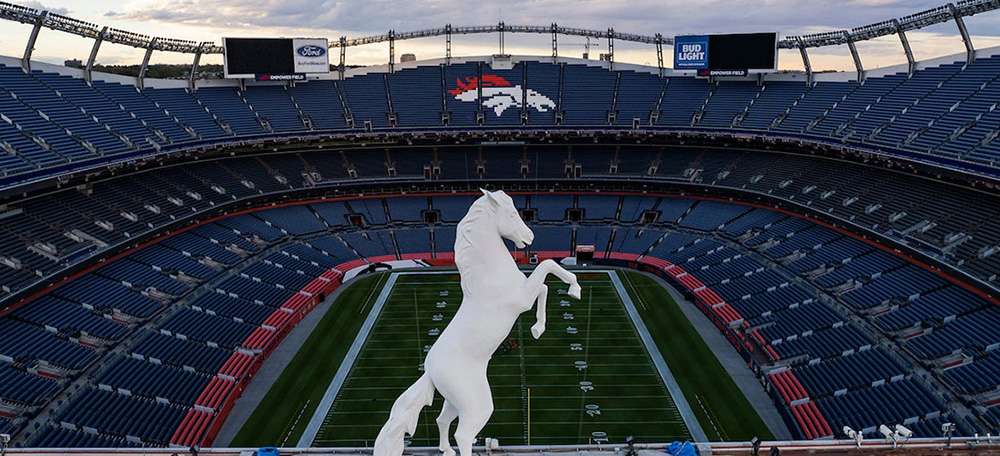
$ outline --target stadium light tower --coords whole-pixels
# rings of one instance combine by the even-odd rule
[[[202,42],[198,47],[195,53],[192,61],[192,65],[190,71],[188,84],[190,91],[195,91],[196,89],[195,81],[200,61],[201,56],[206,46],[212,43],[208,42]]]
[[[843,30],[843,35],[851,54],[857,73],[857,78],[859,83],[863,82],[865,78],[865,71],[854,40],[851,35],[847,30]]]
[[[150,40],[144,53],[144,55],[139,71],[137,78],[137,85],[140,89],[144,89],[144,82],[145,76],[147,72],[150,59],[156,42],[159,38],[155,37]]]
[[[347,40],[346,36],[341,36],[339,39],[340,47],[339,66],[338,64],[339,79],[343,81],[345,74],[346,56]]]
[[[452,56],[452,27],[450,23],[445,25],[446,47],[446,53],[445,57],[446,65],[450,65]]]
[[[394,56],[395,34],[395,30],[389,30],[388,34],[389,40],[389,58],[388,71],[390,74],[394,72]]]
[[[550,25],[551,33],[552,59],[552,63],[555,64],[558,58],[558,26],[555,22]]]
[[[662,34],[658,33],[655,35],[656,39],[656,51],[657,57],[658,75],[663,78],[664,74],[663,51],[663,38]]]
[[[22,59],[22,67],[26,73],[31,71],[31,65],[30,63],[32,54],[40,31],[43,25],[45,17],[48,15],[48,11],[42,11],[36,18],[29,36]]]
[[[607,34],[608,32],[608,51],[607,58],[609,65],[609,69],[613,71],[614,65],[614,41],[615,33],[613,28],[609,28]]]
[[[108,31],[108,27],[104,26],[98,34],[95,39],[85,67],[84,78],[88,85],[92,83],[92,70],[100,48]]]
[[[797,46],[800,52],[806,74],[806,79],[807,85],[812,85],[813,79],[813,73],[810,61],[806,47],[802,37],[796,37],[797,41]]]
[[[948,3],[947,6],[954,19],[966,49],[967,57],[967,63],[972,64],[975,59],[975,49],[967,29],[962,15],[953,3]]]
[[[896,30],[908,62],[908,75],[912,75],[916,68],[915,60],[911,48],[904,30],[901,25],[898,19],[893,19],[892,22]]]

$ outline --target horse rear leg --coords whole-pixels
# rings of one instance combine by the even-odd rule
[[[436,420],[439,431],[439,449],[443,452],[444,456],[453,456],[455,452],[450,445],[449,436],[450,426],[453,420],[458,417],[458,410],[453,407],[449,401],[445,400],[440,413]]]
[[[466,394],[453,397],[456,401],[453,406],[459,411],[459,423],[455,435],[461,456],[473,456],[472,449],[475,438],[487,423],[494,410],[494,406],[490,387],[484,370],[481,375],[472,374],[463,379],[466,384],[462,391]]]

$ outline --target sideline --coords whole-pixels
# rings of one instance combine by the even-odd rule
[[[214,446],[221,447],[229,446],[233,440],[290,363],[328,312],[333,311],[333,306],[342,293],[354,285],[355,279],[343,283],[302,319],[286,336],[266,359],[238,399],[219,431],[213,443]]]
[[[692,437],[695,442],[704,442],[708,440],[696,416],[690,406],[682,390],[673,375],[632,302],[630,294],[626,291],[616,271],[605,271],[608,275],[617,291],[622,302],[639,336],[671,397]]]
[[[648,272],[631,269],[623,269],[627,271],[637,272],[652,279],[667,291],[727,373],[777,440],[788,440],[792,438],[791,433],[773,401],[755,375],[748,367],[745,361],[732,345],[704,313],[661,277]]]
[[[400,273],[391,273],[388,279],[382,288],[375,304],[370,311],[360,330],[327,389],[321,401],[315,410],[305,430],[301,436],[296,446],[301,448],[310,447],[332,406],[342,386],[346,380],[365,342],[384,306],[391,292]]]

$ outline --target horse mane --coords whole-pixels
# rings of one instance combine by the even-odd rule
[[[489,209],[486,197],[479,197],[472,205],[466,216],[462,218],[457,227],[455,250],[455,264],[460,267],[466,264],[467,252],[474,248],[470,235],[476,223],[493,215],[493,212]]]

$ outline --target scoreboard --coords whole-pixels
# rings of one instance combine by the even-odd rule
[[[674,42],[674,70],[697,70],[699,75],[708,76],[733,76],[746,75],[750,70],[773,71],[777,70],[777,33],[749,33],[745,34],[695,35],[676,36]]]
[[[223,38],[224,54],[224,73],[226,78],[238,78],[264,80],[303,80],[309,74],[329,73],[328,40],[321,38]]]

